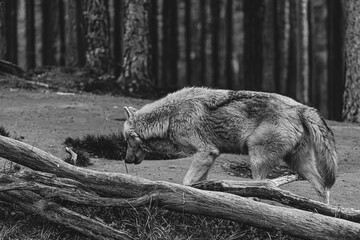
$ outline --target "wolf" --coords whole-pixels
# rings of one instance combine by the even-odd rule
[[[337,171],[337,155],[333,133],[316,109],[302,104],[288,97],[273,93],[212,89],[201,87],[189,87],[170,94],[163,98],[137,109],[130,107],[124,107],[127,117],[124,123],[123,134],[127,144],[125,162],[137,164],[142,162],[147,152],[160,152],[166,154],[181,156],[192,156],[193,160],[183,180],[183,185],[189,185],[206,180],[209,172],[217,157],[222,153],[243,154],[249,154],[252,175],[255,180],[261,180],[265,179],[269,171],[283,160],[290,168],[309,181],[323,201],[328,204],[329,200],[330,189],[335,182]]]

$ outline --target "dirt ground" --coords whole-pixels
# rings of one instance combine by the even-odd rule
[[[62,145],[66,137],[81,137],[86,134],[101,134],[116,133],[121,131],[125,114],[122,106],[140,107],[150,101],[138,99],[105,95],[97,95],[81,93],[77,94],[70,94],[40,90],[33,91],[20,89],[8,89],[0,89],[0,125],[6,128],[13,137],[24,137],[23,141],[63,159],[67,156]],[[360,209],[360,126],[352,124],[328,121],[335,135],[339,157],[339,171],[337,180],[331,192],[330,204],[339,206]],[[146,161],[139,165],[128,165],[129,174],[153,180],[162,180],[180,183],[191,162],[190,158],[186,159]],[[216,163],[210,174],[210,179],[227,179],[250,180],[231,176],[224,171],[222,165],[240,160],[248,161],[247,156],[223,155]],[[92,159],[93,164],[90,168],[102,171],[126,173],[124,161],[119,161],[103,159]],[[307,181],[297,181],[282,187],[303,196],[318,200],[315,192]],[[6,163],[5,159],[0,159],[1,169]]]

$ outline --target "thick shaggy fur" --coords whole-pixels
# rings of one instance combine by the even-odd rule
[[[182,183],[189,185],[206,179],[209,171],[216,158],[222,153],[249,154],[254,179],[264,179],[271,168],[277,165],[281,159],[285,161],[291,169],[297,172],[310,182],[325,202],[329,203],[329,190],[335,182],[337,169],[337,156],[333,134],[319,114],[316,109],[303,105],[290,98],[278,94],[246,91],[214,90],[210,88],[185,88],[169,95],[164,98],[144,106],[139,110],[129,107],[125,107],[128,117],[124,125],[124,135],[128,144],[125,162],[138,164],[142,161],[147,151],[153,151],[184,156],[193,155],[193,161]]]

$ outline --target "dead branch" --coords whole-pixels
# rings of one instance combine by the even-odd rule
[[[70,160],[71,160],[73,165],[78,165],[76,164],[77,162],[77,155],[74,151],[73,152],[71,148],[67,147],[65,147],[65,150],[70,154],[71,158]]]
[[[114,198],[139,198],[145,196],[156,196],[158,205],[174,211],[211,216],[235,221],[249,224],[257,227],[268,228],[275,228],[288,233],[292,235],[304,237],[310,239],[339,239],[343,238],[354,239],[358,238],[360,234],[360,224],[315,213],[294,209],[276,206],[250,200],[246,198],[223,192],[206,191],[172,183],[159,181],[155,182],[141,178],[119,173],[107,173],[81,168],[68,164],[57,158],[47,153],[29,145],[15,140],[4,137],[0,137],[0,156],[9,160],[36,170],[55,174],[59,177],[72,179],[78,181],[89,188],[101,197]],[[0,198],[5,194],[0,193]]]
[[[55,199],[64,200],[79,204],[101,207],[123,207],[123,208],[144,206],[149,204],[157,199],[157,195],[147,195],[137,198],[128,198],[124,199],[101,197],[92,191],[83,186],[80,182],[74,181],[67,181],[71,179],[58,178],[52,174],[46,174],[34,171],[22,171],[17,173],[9,175],[6,174],[0,175],[0,192],[6,192],[14,190],[29,190],[34,192],[47,199]]]
[[[272,182],[274,185],[278,187],[284,185],[298,180],[299,178],[299,176],[297,175],[286,175],[288,176],[284,176],[269,180],[268,181]]]
[[[288,178],[281,177],[277,179],[261,181],[250,181],[252,182],[244,181],[220,180],[212,180],[194,184],[193,187],[200,189],[213,191],[217,191],[229,193],[244,197],[253,197],[275,201],[286,205],[305,210],[351,221],[360,223],[360,210],[348,208],[344,208],[328,205],[318,201],[303,197],[277,187],[280,182],[282,185],[290,180],[296,179],[296,175],[292,175],[292,177]]]
[[[50,202],[44,198],[30,191],[22,190],[20,191],[14,191],[0,192],[0,199],[17,204],[20,207],[25,210],[39,215],[45,219],[55,223],[64,225],[70,228],[80,232],[95,239],[115,239],[125,239],[123,240],[134,239],[126,233],[116,230],[100,222],[94,220],[70,210],[52,202]]]

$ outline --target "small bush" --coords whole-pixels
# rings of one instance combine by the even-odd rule
[[[0,126],[0,135],[6,137],[10,137],[10,133],[2,126]]]
[[[69,137],[65,139],[64,144],[69,147],[74,148],[72,149],[82,150],[88,153],[93,156],[97,157],[110,159],[117,160],[124,160],[126,153],[126,142],[124,138],[121,134],[113,134],[115,133],[107,135],[94,135],[88,134],[81,138],[73,138]],[[173,159],[173,157],[171,156],[158,153],[149,153],[146,155],[146,159],[151,160],[160,160]]]

